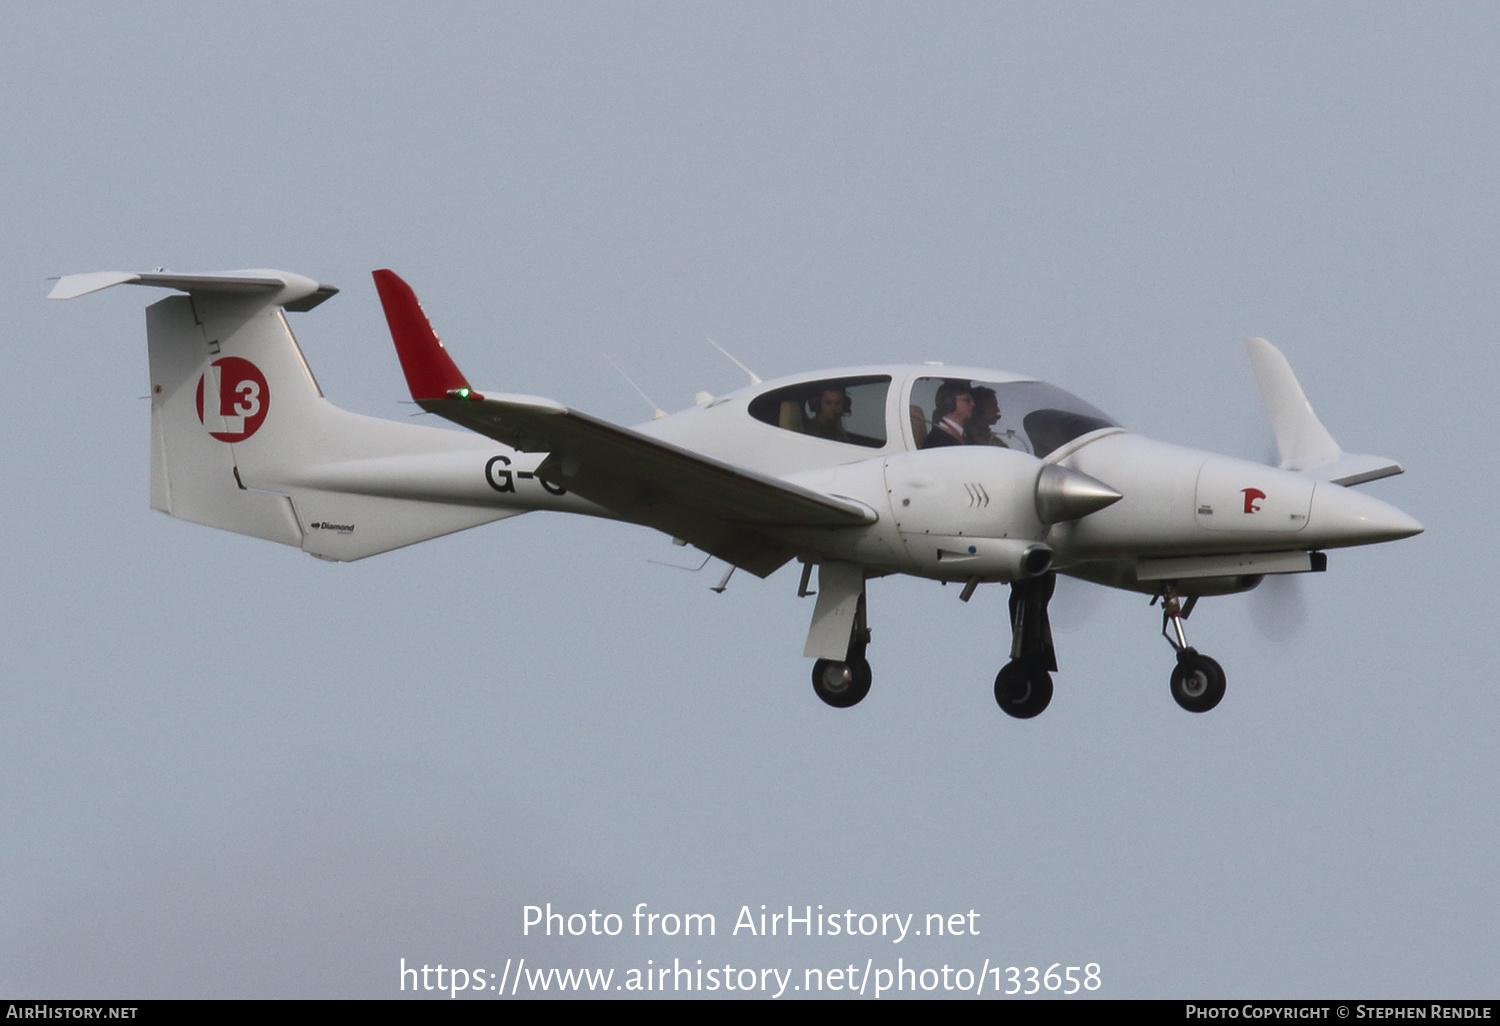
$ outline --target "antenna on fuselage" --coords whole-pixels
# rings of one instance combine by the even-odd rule
[[[752,385],[758,385],[762,383],[762,379],[757,374],[736,358],[711,338],[707,338],[708,343],[748,375]]]
[[[641,397],[653,410],[653,419],[660,419],[667,416],[666,412],[657,406],[654,402],[623,370],[608,354],[601,351],[602,356]]]

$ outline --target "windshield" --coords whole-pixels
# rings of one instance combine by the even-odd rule
[[[918,449],[967,444],[987,444],[1017,449],[1041,458],[1078,437],[1100,428],[1120,426],[1106,414],[1080,399],[1052,385],[1037,381],[994,383],[975,380],[924,376],[911,387],[909,414]]]

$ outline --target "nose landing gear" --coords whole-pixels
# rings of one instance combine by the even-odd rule
[[[1163,635],[1177,652],[1177,662],[1170,676],[1170,688],[1173,699],[1185,710],[1196,713],[1206,712],[1217,706],[1224,696],[1226,688],[1226,675],[1218,662],[1187,645],[1182,623],[1190,614],[1197,600],[1196,596],[1190,597],[1184,606],[1172,585],[1164,585],[1161,596],[1163,604]]]

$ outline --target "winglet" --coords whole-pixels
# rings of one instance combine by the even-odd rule
[[[412,397],[417,401],[443,399],[452,397],[483,398],[471,390],[464,376],[455,365],[432,328],[411,287],[395,273],[386,268],[372,273]]]

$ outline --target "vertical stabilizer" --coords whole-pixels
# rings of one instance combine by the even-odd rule
[[[299,275],[260,270],[205,274],[103,272],[62,277],[51,297],[70,298],[117,284],[156,285],[188,292],[156,302],[146,310],[151,385],[151,504],[174,517],[289,545],[326,559],[352,560],[510,516],[528,507],[507,502],[486,476],[499,445],[477,435],[362,416],[335,407],[324,398],[286,321],[285,310],[308,310],[336,291]]]
[[[209,345],[190,296],[172,296],[147,308],[148,353],[151,382],[151,506],[177,518],[300,547],[304,537],[288,495],[246,488],[239,475],[230,438],[243,436],[248,421],[252,431],[264,421],[268,389],[263,376],[242,358],[221,356]]]

